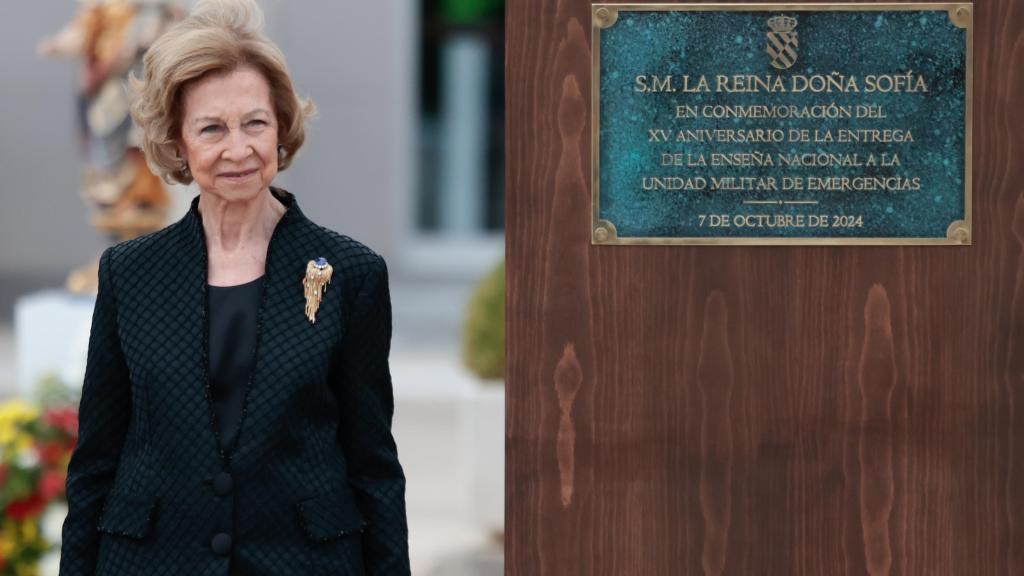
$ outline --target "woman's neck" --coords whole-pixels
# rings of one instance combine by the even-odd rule
[[[286,207],[272,196],[268,190],[251,200],[227,202],[213,195],[200,195],[199,209],[201,213],[208,256],[207,282],[212,285],[235,285],[250,281],[265,273],[265,265],[270,239],[277,224],[286,211]]]
[[[264,252],[277,223],[286,211],[286,207],[276,200],[268,189],[264,190],[250,200],[228,201],[215,195],[201,192],[198,208],[201,214],[208,250],[223,255],[242,255],[254,251],[258,253]]]

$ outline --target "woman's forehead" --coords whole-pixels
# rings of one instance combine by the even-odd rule
[[[184,113],[187,120],[205,116],[243,115],[261,111],[268,112],[272,109],[269,83],[264,76],[253,67],[243,66],[226,73],[207,75],[186,86],[183,93]]]

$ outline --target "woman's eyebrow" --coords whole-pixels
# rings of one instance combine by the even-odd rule
[[[199,117],[193,120],[191,124],[197,124],[205,122],[219,122],[223,121],[218,117],[210,116],[202,116],[204,117]],[[261,113],[266,115],[270,115],[270,113],[267,109],[259,108],[243,114],[243,117],[247,117],[255,115]]]

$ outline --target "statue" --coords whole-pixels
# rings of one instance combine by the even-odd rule
[[[130,116],[126,82],[130,71],[141,69],[143,53],[169,25],[184,16],[184,11],[172,0],[80,0],[79,14],[53,37],[41,41],[37,50],[45,57],[80,57],[83,65],[78,104],[79,129],[85,161],[81,195],[93,210],[92,225],[115,241],[126,240],[163,228],[171,198],[162,181],[150,171],[138,143],[137,129]],[[96,292],[98,257],[90,264],[74,270],[68,277],[67,288],[75,293]]]

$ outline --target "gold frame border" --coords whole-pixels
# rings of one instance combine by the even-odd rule
[[[974,2],[953,3],[844,3],[840,4],[818,3],[798,4],[776,3],[716,4],[592,4],[591,17],[592,61],[591,65],[592,187],[592,245],[877,245],[972,245],[973,76],[973,36]],[[817,237],[813,238],[769,237],[619,237],[613,223],[599,218],[600,96],[600,30],[614,25],[618,19],[618,11],[630,11],[915,11],[938,10],[947,11],[953,24],[966,30],[965,138],[964,143],[965,164],[964,183],[964,219],[950,223],[946,238]]]

